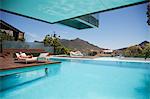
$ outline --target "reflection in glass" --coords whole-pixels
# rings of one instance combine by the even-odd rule
[[[40,79],[48,76],[48,77],[56,75],[60,70],[60,65],[58,64],[56,65],[51,65],[53,66],[49,65],[47,67],[47,72],[45,72],[45,68],[40,69],[32,71],[19,73],[9,75],[3,76],[0,77],[0,87],[1,85],[0,90],[1,91],[12,88],[16,86],[31,82],[35,81],[40,80]]]

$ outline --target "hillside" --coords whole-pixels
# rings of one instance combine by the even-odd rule
[[[87,52],[93,50],[99,51],[105,49],[103,48],[99,48],[99,47],[88,42],[78,38],[71,40],[61,39],[61,42],[64,46],[73,50],[79,50],[83,52]]]
[[[120,55],[129,56],[138,56],[136,57],[141,56],[144,54],[142,53],[143,49],[147,46],[146,45],[150,43],[150,42],[146,41],[143,41],[142,43],[135,45],[123,48],[115,50],[116,55]]]
[[[116,49],[120,51],[125,50],[131,47],[137,46],[143,48],[147,45],[146,44],[150,43],[150,42],[146,41],[143,41],[142,43],[135,45],[123,48],[119,49]]]

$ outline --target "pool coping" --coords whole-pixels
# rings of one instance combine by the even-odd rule
[[[76,57],[78,58],[70,57],[64,57],[52,56],[54,57],[50,57],[51,60],[51,58],[60,59],[68,59],[81,60],[88,60],[101,61],[110,61],[123,62],[127,62],[140,63],[150,63],[150,61],[144,60],[146,61],[140,60],[126,60],[115,58],[119,60],[113,60],[107,59],[109,60],[104,59],[100,59],[92,58],[94,59],[88,58],[84,58]]]
[[[21,66],[17,66],[7,67],[0,68],[0,73],[2,71],[16,69],[23,68],[32,67],[44,65],[54,64],[58,64],[62,62],[54,61],[49,61],[47,62],[41,63],[27,64],[22,64]]]

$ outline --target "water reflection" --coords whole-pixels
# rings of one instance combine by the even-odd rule
[[[16,86],[25,84],[31,82],[37,81],[41,79],[42,78],[49,76],[50,78],[50,76],[54,76],[58,74],[60,71],[61,65],[59,64],[55,65],[48,65],[46,66],[47,70],[47,72],[45,72],[45,68],[42,68],[37,70],[25,72],[13,74],[9,75],[3,76],[0,77],[0,84],[1,88],[0,86],[0,91],[4,91],[5,90],[10,89]]]
[[[143,76],[143,80],[142,78],[141,82],[142,80],[141,84],[142,82],[141,86],[140,86],[136,88],[135,87],[136,94],[139,94],[137,95],[138,97],[136,98],[141,99],[150,99],[150,70],[148,70],[147,73],[146,72]]]
[[[56,64],[58,65],[53,65],[48,67],[48,76],[54,76],[58,74],[59,72],[60,74],[61,68],[61,64]]]

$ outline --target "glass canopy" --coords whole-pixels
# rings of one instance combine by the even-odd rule
[[[87,14],[113,9],[122,7],[134,4],[143,3],[149,0],[1,0],[1,4],[0,8],[1,10],[13,13],[24,16],[36,19],[43,21],[52,23],[76,17],[81,16]]]

